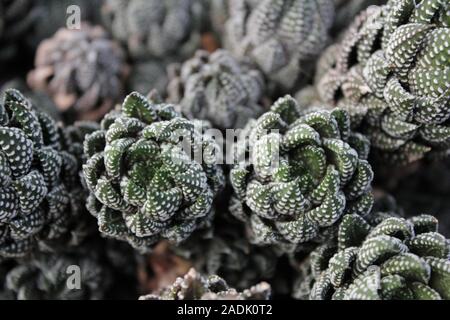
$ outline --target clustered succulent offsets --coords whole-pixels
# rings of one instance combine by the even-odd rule
[[[317,90],[322,101],[333,105],[344,106],[356,114],[354,126],[358,126],[358,120],[362,122],[359,126],[370,138],[374,151],[383,158],[398,163],[408,163],[419,159],[428,154],[439,156],[447,155],[450,142],[450,61],[449,57],[450,39],[449,2],[445,0],[418,0],[389,1],[385,6],[369,8],[358,16],[345,33],[340,42],[327,55],[332,59],[326,59],[330,68],[318,77]]]
[[[74,126],[70,131],[60,127],[46,114],[33,110],[31,104],[16,90],[10,89],[5,92],[4,101],[0,106],[0,175],[1,179],[0,206],[0,256],[8,257],[24,256],[39,247],[44,250],[55,245],[67,245],[78,243],[88,230],[83,224],[83,193],[79,183],[78,173],[81,168],[80,151],[73,139],[77,130]],[[78,132],[77,141],[83,140],[83,134],[91,128],[87,126]]]
[[[131,56],[142,59],[152,57],[166,59],[172,55],[187,58],[196,51],[200,43],[200,36],[203,25],[204,6],[201,0],[168,0],[164,1],[154,0],[106,0],[102,10],[106,24],[115,39],[119,40],[125,44]]]
[[[334,12],[334,5],[332,0],[265,0],[261,1],[247,0],[229,0],[229,18],[226,22],[224,36],[225,47],[239,57],[247,57],[257,64],[271,82],[283,91],[290,90],[300,81],[308,77],[308,68],[321,51],[328,41],[328,31],[333,22]]]
[[[171,63],[179,63],[191,57],[202,45],[202,35],[206,30],[208,8],[208,1],[200,0],[105,0],[101,10],[104,25],[114,39],[124,46],[132,63],[130,71],[130,79],[127,85],[129,90],[145,94],[156,88],[161,94],[165,94],[168,78],[168,70]]]
[[[66,26],[67,18],[67,10],[69,6],[76,6],[80,9],[79,13],[80,17],[83,21],[98,22],[99,18],[96,8],[100,5],[103,0],[21,0],[17,1],[9,0],[0,0],[0,62],[7,62],[13,60],[20,52],[30,48],[35,49],[41,41],[49,37],[59,28]]]
[[[108,38],[108,34],[102,27],[85,24],[79,29],[61,29],[52,37],[41,42],[37,51],[35,59],[35,69],[28,74],[28,83],[33,89],[47,92],[61,111],[67,114],[68,119],[83,120],[97,120],[112,109],[124,92],[124,81],[127,74],[127,66],[125,60],[125,53],[119,45]]]
[[[450,241],[437,231],[438,223],[434,216],[422,215],[407,219],[391,216],[384,216],[373,221],[367,221],[357,215],[346,215],[339,228],[336,241],[320,246],[311,253],[309,259],[310,271],[314,279],[310,292],[309,299],[358,300],[369,300],[416,299],[420,300],[439,299],[450,299]]]
[[[263,111],[262,102],[265,88],[265,84],[262,73],[249,64],[241,63],[225,50],[218,50],[211,54],[205,51],[197,51],[194,57],[184,62],[177,74],[173,75],[168,86],[168,99],[175,103],[179,103],[181,112],[191,119],[196,118],[210,121],[213,127],[227,129],[244,127],[248,120],[259,116]]]
[[[256,120],[250,121],[247,127],[248,145],[244,147],[245,141],[239,142],[243,148],[243,152],[250,153],[251,164],[246,163],[245,159],[231,170],[230,177],[234,192],[230,207],[231,213],[248,224],[255,244],[278,244],[283,243],[300,244],[315,240],[320,237],[323,231],[335,225],[343,215],[354,213],[364,215],[369,213],[372,205],[371,184],[373,173],[366,159],[368,151],[368,142],[365,137],[350,131],[350,119],[345,111],[338,109],[332,111],[320,110],[302,115],[295,100],[290,95],[276,101],[269,111]]]
[[[311,300],[347,300],[450,299],[449,179],[450,145],[450,0],[4,0],[0,2],[0,299],[25,299],[260,300],[289,298]]]
[[[215,154],[217,147],[214,141],[203,135],[199,125],[180,116],[172,105],[158,102],[158,97],[147,98],[135,92],[127,96],[120,109],[109,114],[103,119],[100,130],[86,136],[84,147],[88,160],[82,168],[90,194],[88,199],[90,212],[97,217],[100,231],[110,236],[129,241],[135,248],[148,249],[161,238],[168,239],[177,243],[183,241],[198,228],[207,227],[213,215],[212,205],[214,198],[223,187],[224,179],[222,170],[215,162]],[[189,143],[189,150],[183,149],[178,143],[181,137]],[[202,153],[202,163],[194,160],[196,151]]]

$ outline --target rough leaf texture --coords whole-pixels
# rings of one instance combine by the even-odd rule
[[[154,294],[145,295],[138,298],[141,300],[269,300],[271,292],[270,285],[264,282],[262,282],[252,287],[241,292],[236,291],[236,289],[229,287],[225,280],[216,275],[205,277],[193,269],[190,269],[188,273],[183,277],[180,277],[170,286]]]
[[[348,113],[338,109],[332,111],[320,110],[301,115],[295,100],[290,95],[275,101],[270,111],[264,114],[257,120],[251,120],[238,141],[238,156],[243,160],[230,171],[230,178],[234,191],[230,204],[230,212],[239,219],[247,223],[251,231],[253,242],[259,244],[275,244],[286,243],[295,245],[317,240],[323,232],[333,226],[344,214],[357,213],[365,216],[370,210],[373,202],[370,191],[373,174],[370,166],[365,159],[369,148],[367,139],[350,131]],[[245,153],[250,161],[245,162]]]
[[[93,124],[84,124],[64,129],[57,126],[50,116],[33,110],[30,102],[18,91],[9,88],[4,95],[4,102],[0,107],[0,256],[9,257],[23,256],[33,250],[38,245],[45,250],[55,247],[79,244],[89,229],[84,225],[82,200],[83,194],[78,175],[81,165],[81,142],[85,134],[97,127]]]
[[[324,53],[325,57],[319,61],[316,87],[321,101],[348,108],[354,117],[354,125],[370,137],[375,154],[396,164],[403,164],[417,160],[428,154],[441,155],[448,152],[450,141],[450,61],[449,57],[450,37],[449,2],[445,0],[400,0],[389,1],[387,5],[380,7],[371,7],[357,17],[348,29],[340,42]]]
[[[58,122],[62,120],[62,114],[49,95],[44,92],[40,91],[34,91],[29,88],[24,79],[20,78],[15,78],[4,83],[0,89],[0,99],[3,100],[4,98],[4,92],[8,89],[15,89],[21,92],[30,102],[35,109],[40,111],[49,115]]]
[[[200,45],[200,37],[205,13],[205,2],[201,0],[168,0],[164,1],[156,0],[106,0],[102,9],[105,23],[115,39],[119,40],[127,46],[128,51],[133,58],[160,58],[167,59],[171,56],[179,60],[191,56]]]
[[[381,5],[385,4],[388,0],[334,0],[336,9],[336,15],[332,30],[333,34],[337,35],[348,26],[355,17],[362,11],[371,5]]]
[[[100,130],[86,137],[84,147],[87,162],[83,167],[84,176],[89,190],[88,209],[97,218],[100,231],[109,236],[127,241],[135,247],[145,250],[161,238],[165,238],[177,243],[187,238],[195,229],[208,224],[213,215],[212,204],[214,197],[221,189],[224,183],[222,169],[214,163],[217,144],[202,134],[197,124],[180,116],[174,109],[174,105],[159,103],[156,97],[148,99],[134,91],[126,97],[119,111],[108,113],[102,121]],[[184,144],[178,143],[181,137]]]
[[[438,223],[434,217],[427,215],[419,215],[408,220],[387,214],[374,214],[375,219],[366,220],[359,216],[353,214],[344,217],[339,228],[336,241],[320,246],[311,253],[307,266],[310,270],[310,276],[305,278],[303,289],[311,288],[309,295],[310,299],[362,300],[423,299],[450,299],[450,241],[437,231]]]
[[[244,0],[229,0],[229,18],[226,23],[225,30],[225,47],[239,57],[248,57],[257,64],[267,77],[283,90],[292,89],[305,74],[311,62],[321,51],[326,44],[328,37],[328,31],[333,21],[334,11],[334,5],[332,0],[314,0],[310,1],[298,0],[266,0],[260,1]]]
[[[52,37],[40,43],[35,59],[35,69],[28,74],[28,83],[33,89],[47,92],[52,98],[61,111],[66,113],[69,120],[98,120],[122,97],[124,82],[127,71],[124,52],[118,44],[110,40],[104,29],[99,26],[92,26],[84,24],[80,30],[68,29],[61,29]]]
[[[242,128],[250,118],[258,117],[263,111],[263,107],[260,105],[265,87],[263,76],[257,69],[246,63],[241,63],[231,56],[230,52],[223,50],[217,50],[212,54],[202,51],[198,51],[193,58],[184,62],[177,74],[173,75],[170,81],[168,91],[170,101],[181,105],[180,111],[188,117],[207,120],[215,127],[223,129],[234,128]]]

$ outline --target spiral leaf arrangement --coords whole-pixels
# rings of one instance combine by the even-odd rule
[[[232,299],[265,299],[290,295],[298,299],[337,300],[450,299],[450,242],[446,223],[447,159],[450,154],[450,0],[0,0],[0,83],[4,83],[0,93],[0,299],[67,299],[136,298],[138,285],[154,291],[140,300]],[[35,55],[35,67],[26,77],[31,90],[17,79],[25,74],[28,56]],[[237,143],[227,134],[226,152],[220,155],[225,129],[236,129]],[[403,209],[385,192],[394,192],[411,218],[403,218]],[[439,234],[437,219],[421,212],[431,212],[442,218]],[[233,165],[220,165],[218,160],[234,158]],[[395,172],[391,170],[393,164],[405,166]],[[428,159],[441,160],[436,168]]]
[[[202,135],[195,123],[180,116],[170,104],[156,103],[135,92],[127,96],[118,112],[113,112],[106,115],[101,124],[101,129],[86,137],[84,145],[85,153],[88,159],[83,168],[87,186],[90,191],[88,206],[91,213],[97,218],[100,231],[109,236],[127,241],[135,247],[145,250],[161,238],[168,239],[176,243],[183,241],[196,229],[207,225],[213,213],[212,204],[215,196],[222,187],[224,180],[221,168],[215,164],[214,153],[217,147],[214,141]],[[202,161],[196,161],[179,143],[180,137],[190,144],[190,150],[201,151]]]
[[[332,0],[314,0],[310,1],[296,0],[266,0],[260,1],[244,0],[229,0],[229,17],[225,25],[225,48],[240,57],[248,57],[257,64],[267,77],[283,90],[292,89],[305,72],[310,61],[320,54],[328,39],[328,31],[333,21],[334,4]]]
[[[125,44],[132,57],[137,59],[160,58],[164,59],[173,58],[187,58],[199,47],[201,33],[206,12],[203,0],[170,0],[166,1],[152,0],[106,0],[102,10],[105,23],[115,39]]]
[[[246,137],[253,150],[244,150],[251,153],[251,165],[243,161],[231,170],[230,178],[234,191],[230,206],[230,213],[249,224],[254,242],[260,244],[290,243],[297,244],[315,240],[323,230],[333,226],[345,214],[357,213],[363,215],[369,212],[373,202],[370,187],[373,173],[367,161],[368,141],[362,135],[351,133],[348,114],[341,110],[326,111],[322,110],[301,115],[296,102],[292,97],[287,96],[275,102],[269,111],[256,120],[250,122],[244,135],[238,143],[244,147]]]
[[[449,56],[450,38],[449,2],[444,0],[389,1],[387,5],[380,7],[370,7],[358,17],[348,29],[340,43],[334,46],[333,53],[327,52],[329,70],[318,76],[317,90],[322,101],[348,108],[354,112],[362,123],[358,126],[370,137],[373,148],[383,158],[399,164],[403,164],[417,160],[430,153],[440,155],[447,153],[450,143],[450,60]]]
[[[69,133],[66,129],[59,128],[51,117],[46,114],[33,110],[29,101],[19,92],[13,89],[9,89],[5,92],[4,103],[0,107],[0,255],[6,257],[16,257],[25,255],[35,249],[38,244],[42,249],[51,247],[55,245],[67,245],[79,243],[87,229],[80,225],[84,219],[80,216],[83,211],[81,186],[78,175],[81,165],[80,152],[75,152],[76,146]],[[80,129],[78,139],[83,140],[83,132],[90,131],[88,124],[84,131]],[[78,227],[80,232],[75,231]]]
[[[170,286],[155,294],[151,294],[140,297],[140,300],[269,300],[271,292],[270,286],[267,283],[263,282],[241,292],[229,287],[225,280],[216,275],[205,277],[193,269],[190,269],[188,273],[182,277],[180,277]]]
[[[263,76],[258,70],[247,63],[241,63],[225,50],[218,50],[209,55],[206,51],[197,51],[194,57],[184,62],[178,75],[172,78],[168,86],[169,100],[180,104],[181,110],[187,117],[208,120],[216,128],[242,128],[250,118],[258,117],[263,111],[263,107],[260,105],[265,87]]]
[[[340,226],[336,242],[318,247],[310,256],[312,273],[315,279],[310,295],[310,299],[339,299],[352,300],[359,299],[366,300],[381,299],[385,300],[398,299],[450,299],[450,242],[437,231],[437,221],[434,217],[427,215],[416,216],[408,220],[392,216],[386,216],[377,223],[371,223],[356,215],[347,215]]]
[[[107,32],[100,26],[93,26],[84,23],[80,30],[64,28],[60,29],[51,37],[41,42],[37,50],[35,58],[35,69],[28,74],[28,84],[35,90],[42,90],[50,95],[60,110],[65,113],[69,120],[98,120],[107,112],[111,110],[114,105],[122,96],[124,89],[124,83],[127,73],[127,66],[125,62],[125,54],[119,44],[109,39]]]

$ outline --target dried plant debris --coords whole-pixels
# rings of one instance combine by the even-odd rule
[[[241,292],[229,287],[225,280],[216,275],[206,277],[198,273],[195,269],[191,269],[184,277],[180,277],[170,286],[156,293],[142,296],[138,299],[143,300],[269,300],[271,292],[270,287],[267,283],[263,282]]]
[[[172,77],[168,86],[169,101],[180,104],[180,111],[191,119],[196,118],[210,121],[213,126],[221,129],[242,128],[250,118],[258,117],[264,110],[262,104],[265,86],[264,79],[261,73],[249,64],[240,62],[227,51],[223,50],[218,50],[211,54],[204,51],[197,51],[194,57],[186,61]]]
[[[167,241],[161,241],[153,248],[152,252],[146,255],[139,256],[138,263],[138,273],[140,289],[141,293],[153,292],[158,291],[172,284],[177,278],[186,274],[192,266],[192,262],[179,255],[175,254],[172,249],[174,247]]]
[[[98,221],[100,231],[109,236],[127,241],[133,246],[142,250],[147,250],[160,239],[167,239],[177,243],[184,240],[197,229],[208,226],[213,216],[212,203],[218,192],[222,189],[225,180],[221,169],[215,162],[216,143],[210,138],[203,136],[194,123],[180,116],[170,104],[158,103],[135,92],[127,96],[119,110],[107,114],[101,124],[101,129],[87,136],[84,143],[85,153],[88,159],[82,169],[89,189],[88,208]],[[180,136],[191,142],[192,150],[201,150],[203,157],[201,163],[192,158],[178,143]]]
[[[373,173],[369,164],[365,159],[368,151],[368,142],[366,138],[350,131],[349,115],[339,108],[332,111],[321,110],[301,115],[296,101],[289,95],[275,102],[269,111],[256,120],[250,121],[243,135],[248,141],[241,140],[240,144],[244,152],[250,153],[251,165],[243,161],[231,170],[230,178],[234,193],[230,203],[230,212],[248,225],[252,232],[252,242],[259,244],[301,244],[319,239],[322,233],[334,226],[343,215],[354,213],[365,215],[369,213],[373,202],[370,190]]]
[[[347,108],[354,118],[353,126],[358,128],[370,138],[375,155],[396,164],[401,165],[420,159],[427,155],[439,157],[447,153],[450,143],[450,129],[449,125],[450,109],[450,61],[449,57],[450,25],[448,15],[450,4],[447,0],[402,0],[400,1],[388,1],[387,5],[379,7],[372,6],[358,16],[347,30],[339,43],[332,48],[333,53],[326,52],[325,66],[318,65],[318,70],[325,70],[317,76],[317,90],[322,101],[330,104]]]
[[[333,22],[334,12],[334,5],[333,0],[265,0],[261,1],[247,0],[229,0],[229,18],[226,22],[224,36],[225,47],[239,57],[247,57],[254,61],[264,73],[267,78],[283,91],[290,90],[300,81],[304,81],[310,70],[311,63],[319,54],[328,41],[328,31]]]
[[[450,241],[438,232],[438,220],[428,215],[421,215],[408,219],[382,214],[377,220],[367,221],[355,213],[344,217],[339,229],[336,241],[322,245],[312,252],[306,263],[302,281],[297,286],[298,293],[294,293],[301,297],[308,296],[307,292],[309,287],[309,299],[329,300],[372,300],[415,299],[450,299]]]
[[[52,37],[40,43],[35,59],[35,69],[28,74],[28,83],[32,89],[47,92],[61,111],[67,114],[67,120],[98,120],[106,113],[122,98],[128,69],[125,60],[125,54],[119,45],[108,38],[106,31],[101,27],[84,24],[80,30],[62,28]]]
[[[201,36],[207,13],[205,1],[201,0],[106,0],[102,10],[105,24],[111,32],[114,38],[125,44],[129,53],[135,59],[144,59],[153,58],[181,60],[190,57],[200,45]]]
[[[80,243],[89,229],[85,224],[83,203],[85,195],[78,174],[81,169],[81,142],[87,132],[92,132],[97,126],[91,123],[81,124],[66,128],[58,127],[52,117],[33,109],[31,104],[18,90],[10,89],[5,92],[3,104],[0,105],[0,174],[1,178],[0,193],[0,256],[9,257],[23,256],[35,250],[37,246],[46,249],[53,247],[76,245]]]

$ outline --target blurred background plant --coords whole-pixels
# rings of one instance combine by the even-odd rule
[[[45,161],[21,158],[33,172],[47,177],[48,182],[21,180],[26,189],[48,187],[37,207],[44,213],[50,200],[64,199],[55,212],[72,212],[63,208],[80,207],[80,219],[55,219],[61,215],[18,223],[29,211],[15,210],[15,219],[0,223],[0,240],[14,233],[15,240],[32,239],[37,246],[23,248],[23,257],[0,257],[0,298],[79,299],[137,299],[174,299],[187,298],[220,299],[269,298],[313,298],[356,297],[350,287],[363,288],[366,299],[376,292],[363,284],[376,279],[408,285],[398,292],[419,296],[436,292],[446,298],[446,290],[424,272],[419,284],[401,280],[399,274],[386,280],[374,262],[360,278],[344,277],[345,281],[329,283],[326,276],[335,270],[324,265],[343,254],[336,244],[341,226],[367,231],[404,226],[403,231],[415,224],[427,225],[440,252],[447,250],[442,239],[450,236],[450,166],[448,151],[448,61],[448,15],[450,4],[442,0],[376,0],[0,0],[0,74],[1,100],[7,111],[0,110],[0,127],[39,142],[27,126],[42,127],[44,143],[26,149],[36,155],[49,155]],[[104,153],[128,154],[113,140],[136,139],[154,112],[159,116],[151,121],[156,133],[167,133],[161,128],[188,127],[202,118],[218,129],[246,127],[260,148],[259,164],[247,167],[244,180],[242,167],[222,166],[227,177],[225,189],[214,188],[214,202],[208,192],[195,192],[209,219],[203,219],[207,228],[197,228],[183,215],[172,230],[158,221],[159,231],[173,238],[189,238],[176,245],[173,241],[124,236],[124,229],[137,231],[127,210],[114,210],[115,216],[105,215],[105,199],[88,188],[80,166]],[[265,176],[264,162],[268,159],[267,138],[258,131],[264,127],[283,131],[285,166],[273,176]],[[105,169],[99,160],[91,170],[91,178],[98,174],[105,180],[113,170],[124,182],[115,180],[113,190],[134,187],[123,168],[142,167],[138,144],[135,156]],[[87,270],[84,290],[76,293],[66,289],[62,275],[69,263]],[[382,57],[390,59],[405,46],[395,45],[405,29],[411,30],[412,64],[401,58],[386,66]],[[436,264],[410,244],[425,237],[418,232],[408,235],[408,241],[393,235],[385,244],[400,244],[436,270]],[[62,166],[62,174],[52,183],[47,166],[60,168],[50,155],[66,152],[76,158],[76,167]],[[395,169],[374,157],[374,149],[387,148],[403,166]],[[69,4],[80,7],[81,30],[66,29]],[[162,170],[165,181],[190,184],[192,176]],[[393,98],[399,88],[414,94],[414,117],[404,115],[398,105],[410,107],[411,96],[402,91],[400,102]],[[295,190],[296,178],[305,192],[313,185],[326,194],[304,192],[313,205],[303,203]],[[215,186],[223,185],[222,175],[210,167],[201,169]],[[286,214],[304,204],[301,217],[323,202],[323,209],[307,214],[311,221]],[[420,119],[429,101],[442,118]],[[434,86],[423,85],[419,78],[424,70],[432,70]],[[365,232],[358,241],[349,236],[358,252],[371,237]],[[19,180],[0,160],[0,175]],[[92,134],[93,127],[80,119],[101,122],[103,130]],[[126,242],[104,236],[112,234],[150,252],[142,254]],[[348,223],[355,211],[365,216],[363,221]],[[128,102],[125,114],[121,103],[131,91],[137,91]],[[289,97],[268,107],[285,94],[295,96],[299,106]],[[91,194],[87,205],[96,219],[84,210],[87,192]],[[276,198],[275,217],[266,212]],[[70,207],[65,201],[65,188],[73,197]],[[303,241],[301,235],[316,234],[314,241]],[[381,289],[375,293],[384,299],[393,297]],[[415,145],[401,154],[399,144]],[[151,181],[145,192],[154,193],[156,184]],[[415,217],[424,213],[437,217],[421,220]],[[12,87],[21,91],[24,98],[11,93]],[[423,157],[432,147],[434,158]],[[426,8],[432,8],[436,14],[429,18]],[[338,140],[333,147],[328,143],[331,136]],[[331,109],[334,103],[346,111]],[[349,270],[361,269],[350,262]],[[151,223],[147,220],[141,225],[147,229]],[[188,173],[195,171],[192,167],[183,168]],[[330,168],[323,172],[322,161]],[[373,195],[376,200],[369,215]],[[402,87],[392,85],[396,78]],[[83,145],[84,135],[91,142]],[[394,254],[394,261],[404,254]],[[122,218],[128,215],[128,226]],[[43,222],[42,230],[35,226]]]

